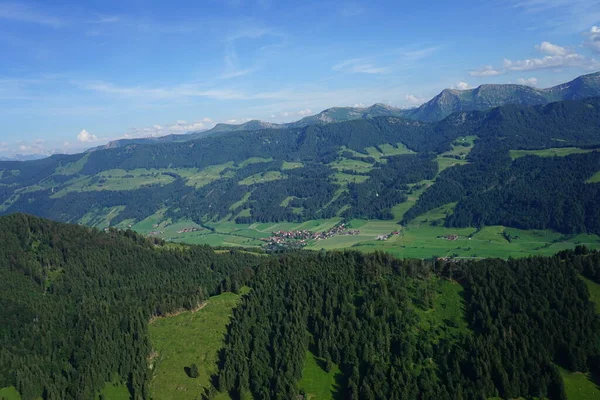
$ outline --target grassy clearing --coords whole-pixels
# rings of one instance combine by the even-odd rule
[[[461,159],[465,159],[473,148],[475,140],[477,139],[477,136],[467,136],[461,137],[456,139],[452,145],[452,149],[439,155],[442,157],[460,157]]]
[[[367,162],[363,161],[350,159],[341,158],[329,164],[328,165],[332,168],[339,170],[337,171],[347,170],[351,170],[357,173],[362,174],[366,174],[373,169],[373,165]]]
[[[450,158],[439,156],[434,159],[438,162],[439,169],[439,173],[446,169],[451,167],[460,165],[464,165],[468,163],[466,160],[460,159]]]
[[[51,196],[53,198],[61,197],[71,192],[82,192],[108,190],[116,191],[133,190],[141,188],[150,185],[165,185],[175,181],[173,177],[154,170],[138,170],[134,171],[116,170],[109,170],[93,176],[83,177],[71,181],[69,185],[60,191]]]
[[[228,163],[210,166],[198,171],[194,174],[187,177],[187,182],[185,183],[189,186],[192,186],[196,188],[200,188],[222,178],[224,176],[223,173],[226,169],[233,167],[233,162]]]
[[[238,182],[241,185],[251,185],[260,183],[264,183],[277,180],[284,179],[287,177],[278,171],[265,171],[267,172],[255,174],[244,179]]]
[[[154,373],[150,383],[150,392],[153,398],[182,400],[199,398],[205,388],[211,385],[210,376],[217,371],[218,352],[222,347],[227,325],[233,309],[239,302],[240,295],[232,293],[225,293],[218,296],[211,297],[204,308],[196,312],[185,312],[175,316],[156,319],[149,326],[149,332],[151,343],[157,355],[150,363]],[[184,369],[193,363],[197,364],[200,374],[198,378],[189,378]],[[243,287],[241,294],[247,293],[249,289]]]
[[[569,400],[592,400],[600,398],[600,389],[590,378],[588,374],[576,372],[570,372],[560,368],[559,369],[564,382],[566,394]]]
[[[335,183],[342,186],[346,187],[348,183],[362,183],[369,179],[369,176],[365,175],[356,175],[348,174],[340,172],[336,172],[334,175]]]
[[[415,285],[422,285],[422,287],[412,287],[412,292],[413,302],[417,304],[415,309],[421,318],[419,326],[415,328],[419,331],[430,331],[434,332],[438,340],[452,340],[460,337],[470,332],[465,316],[465,305],[462,286],[455,282],[440,278],[435,277],[427,281],[415,281]],[[420,304],[424,293],[432,297],[432,308],[427,308]]]
[[[332,368],[330,372],[326,372],[323,367],[326,359],[317,357],[309,351],[307,351],[305,363],[302,372],[302,377],[298,384],[299,389],[303,390],[306,394],[306,399],[332,399],[339,389],[338,383],[335,381],[341,379],[342,375],[337,365],[332,362]]]
[[[109,208],[95,209],[91,210],[78,221],[78,223],[95,227],[100,228],[104,228],[110,226],[111,221],[122,211],[126,208],[123,206],[118,206]]]
[[[264,163],[273,161],[273,158],[272,158],[252,157],[248,159],[247,159],[240,163],[238,165],[239,168],[243,168],[251,164],[260,163]]]
[[[587,183],[600,183],[600,171],[598,171],[590,178],[585,182]]]
[[[96,399],[117,400],[129,400],[131,397],[130,393],[125,383],[124,384],[117,374],[111,382],[107,382]]]
[[[589,279],[582,276],[581,277],[581,278],[585,283],[587,287],[590,294],[590,301],[595,304],[596,310],[597,313],[600,314],[600,285]]]
[[[249,200],[251,193],[252,192],[247,192],[243,197],[241,200],[232,204],[229,209],[231,210],[235,210],[236,209],[247,202]]]
[[[12,386],[10,387],[0,388],[0,400],[21,400],[21,397],[19,393],[16,389],[16,388]]]
[[[287,170],[299,168],[301,168],[305,165],[301,162],[290,162],[284,161],[281,168],[283,170]]]
[[[510,150],[510,155],[512,159],[515,159],[529,155],[532,155],[542,157],[552,157],[556,156],[563,157],[568,155],[575,154],[587,153],[595,151],[599,151],[600,149],[583,149],[575,147],[563,147],[561,148],[551,148],[540,150]]]

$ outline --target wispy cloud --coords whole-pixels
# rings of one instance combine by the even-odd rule
[[[416,50],[406,51],[402,54],[403,58],[409,61],[418,61],[422,59],[426,58],[432,55],[437,52],[440,48],[440,46],[432,46]]]
[[[383,74],[389,72],[389,67],[379,67],[372,63],[367,59],[359,59],[352,59],[344,61],[333,66],[332,70],[336,71],[353,73],[376,74]]]
[[[57,28],[63,25],[64,21],[60,18],[33,7],[33,6],[22,3],[4,2],[0,4],[0,19],[10,20],[20,22],[31,23],[48,26],[55,28]]]
[[[157,87],[135,87],[121,86],[110,83],[102,82],[72,82],[77,86],[86,90],[122,97],[136,98],[147,100],[169,100],[183,98],[205,97],[217,100],[250,100],[273,99],[283,97],[283,92],[265,92],[247,93],[233,89],[223,88],[216,88],[206,89],[197,84],[189,83],[171,86]]]
[[[512,7],[532,17],[541,27],[570,32],[579,32],[600,20],[600,2],[597,0],[510,0],[506,3]]]
[[[225,71],[217,78],[222,79],[231,79],[251,74],[260,69],[261,62],[260,58],[251,62],[252,66],[243,66],[239,59],[237,51],[238,42],[245,40],[256,40],[268,37],[273,38],[279,38],[283,37],[280,33],[270,28],[250,26],[245,28],[237,30],[227,36],[225,40],[225,50],[224,61]],[[263,55],[267,49],[272,51],[282,46],[282,43],[270,43],[266,45],[262,44],[258,48],[256,54]]]
[[[112,24],[117,23],[122,21],[122,20],[121,16],[117,15],[98,15],[96,19],[92,20],[91,23],[102,24]]]
[[[189,122],[183,120],[179,120],[171,124],[157,124],[147,127],[136,127],[132,128],[126,133],[117,138],[137,138],[158,137],[173,134],[181,134],[196,131],[200,131],[209,129],[215,126],[214,120],[205,117],[200,120]]]
[[[495,76],[503,74],[503,72],[498,70],[490,65],[487,65],[480,68],[473,70],[469,70],[469,75],[477,77],[486,77]]]
[[[351,1],[349,2],[342,3],[341,7],[339,11],[340,15],[344,17],[352,17],[362,15],[366,10],[365,6],[357,2]]]

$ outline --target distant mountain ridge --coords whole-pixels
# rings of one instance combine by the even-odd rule
[[[462,90],[446,89],[426,103],[415,109],[406,111],[403,117],[426,121],[435,121],[440,120],[455,112],[483,110],[508,104],[527,105],[539,105],[562,100],[578,100],[590,97],[600,96],[600,72],[581,76],[569,82],[545,89],[539,89],[524,85],[510,84],[485,84],[473,89]]]
[[[0,156],[0,161],[27,161],[36,160],[48,157],[53,154],[32,154],[28,155],[18,154],[14,154],[14,155],[6,157],[7,156]]]
[[[429,122],[440,121],[453,113],[465,111],[481,111],[509,104],[524,105],[541,105],[564,100],[578,100],[590,97],[600,96],[600,72],[580,76],[569,82],[544,89],[539,89],[525,85],[511,84],[483,84],[476,88],[467,90],[445,89],[431,100],[414,109],[403,109],[379,103],[366,107],[336,107],[327,109],[315,115],[305,117],[298,121],[280,124],[257,120],[253,120],[240,124],[232,124],[220,123],[208,130],[150,138],[124,139],[117,140],[90,150],[115,148],[133,144],[142,144],[183,142],[228,132],[253,131],[268,129],[302,128],[311,125],[319,125],[385,116],[398,117]]]
[[[141,144],[164,143],[181,142],[198,139],[228,132],[249,131],[255,131],[265,129],[275,129],[302,128],[311,125],[318,125],[384,116],[403,116],[406,110],[379,103],[377,103],[369,107],[335,107],[327,109],[315,115],[305,117],[298,121],[287,123],[278,124],[259,120],[251,120],[241,124],[234,124],[220,123],[208,130],[191,132],[184,134],[174,134],[160,137],[127,139],[121,139],[109,142],[108,144],[91,149],[91,151],[102,149],[115,148],[133,144]]]

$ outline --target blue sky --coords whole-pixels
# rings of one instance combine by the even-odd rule
[[[515,0],[399,2],[395,1],[280,1],[276,0],[110,1],[0,1],[0,155],[80,151],[116,138],[161,135],[209,128],[218,122],[242,122],[253,118],[276,122],[292,121],[332,106],[370,105],[378,101],[401,107],[416,106],[447,87],[468,88],[484,83],[523,83],[545,88],[600,69],[600,0]]]

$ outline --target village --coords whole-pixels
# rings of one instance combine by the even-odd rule
[[[360,234],[360,230],[349,230],[346,224],[342,223],[335,226],[326,231],[320,232],[313,232],[306,230],[296,230],[286,231],[282,230],[272,232],[272,237],[260,239],[266,242],[266,246],[267,250],[283,250],[298,249],[307,246],[310,240],[324,240],[339,235],[356,235]]]

